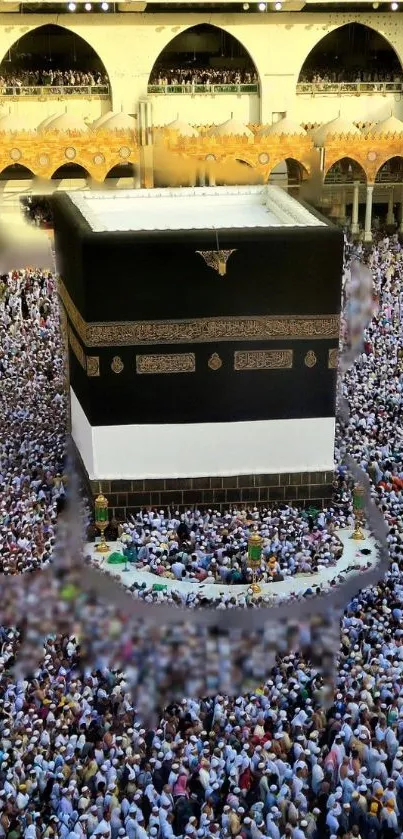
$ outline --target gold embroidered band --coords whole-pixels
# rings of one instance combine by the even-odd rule
[[[87,375],[90,377],[100,377],[100,365],[99,356],[87,356]]]
[[[136,372],[139,374],[161,374],[184,373],[190,373],[195,372],[196,367],[195,356],[193,353],[182,353],[180,354],[163,354],[141,355],[136,355]]]
[[[268,350],[236,351],[234,354],[234,370],[241,371],[266,370],[269,369],[291,369],[293,365],[293,352],[290,348],[285,350]]]
[[[85,353],[82,347],[70,326],[68,326],[67,329],[68,341],[71,348],[75,356],[82,367],[86,371],[87,368],[86,363],[86,358]]]
[[[215,343],[219,342],[293,339],[335,339],[339,337],[339,317],[336,313],[332,315],[288,316],[250,316],[197,318],[193,319],[120,322],[86,323],[78,311],[63,283],[59,279],[59,293],[68,315],[69,319],[84,345],[90,347],[113,346],[147,346],[155,344],[206,343]]]
[[[331,369],[337,369],[338,365],[338,361],[339,351],[337,348],[334,348],[329,350],[328,355],[328,368]]]
[[[100,367],[99,356],[86,356],[84,350],[70,326],[67,323],[67,334],[68,342],[75,356],[83,369],[89,377],[96,377],[100,375]]]

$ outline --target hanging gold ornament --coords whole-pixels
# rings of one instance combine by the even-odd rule
[[[229,250],[201,251],[195,251],[202,256],[208,266],[212,268],[219,273],[220,276],[225,276],[227,269],[227,262],[232,253],[234,253],[236,249]]]

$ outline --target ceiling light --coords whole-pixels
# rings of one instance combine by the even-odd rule
[[[106,2],[102,2],[101,7],[103,11],[108,11],[109,7],[109,4]]]
[[[391,9],[392,11],[396,11],[398,8],[398,3],[396,2],[392,2],[391,5]]]
[[[266,3],[262,2],[261,1],[258,5],[258,7],[259,11],[263,12],[266,11]]]
[[[246,11],[249,9],[249,3],[245,2],[244,4],[243,2],[243,10]]]
[[[70,2],[68,5],[68,7],[69,11],[74,12],[76,9],[76,4],[74,2]]]
[[[275,9],[276,11],[280,11],[282,8],[282,3],[280,2],[276,2],[275,5]]]
[[[86,4],[85,2],[85,10],[87,11],[91,11],[92,5],[91,7],[91,3],[87,2]]]

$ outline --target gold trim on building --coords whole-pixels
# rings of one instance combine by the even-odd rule
[[[317,359],[316,355],[313,350],[311,350],[306,353],[304,360],[305,365],[309,368],[313,368],[316,364],[317,363]]]
[[[329,349],[328,356],[328,368],[331,369],[337,369],[338,367],[338,362],[339,352],[338,348],[331,348],[333,349]]]
[[[93,347],[112,346],[147,346],[155,344],[206,343],[264,340],[280,340],[286,338],[294,340],[305,339],[339,339],[339,314],[321,315],[305,315],[216,317],[176,320],[104,322],[86,323],[78,311],[62,281],[59,279],[59,292],[69,318],[77,333],[85,346]]]
[[[220,357],[217,353],[213,353],[210,357],[208,361],[208,365],[211,370],[216,371],[220,369],[221,368],[223,363],[221,358]]]
[[[114,356],[112,361],[111,363],[111,367],[112,371],[116,374],[120,374],[123,370],[124,368],[124,364],[120,356]]]
[[[259,350],[235,351],[234,356],[234,370],[239,371],[251,371],[273,369],[291,369],[293,365],[293,350],[289,349],[283,350]]]
[[[60,300],[59,312],[61,333],[64,349],[64,363],[63,367],[64,375],[64,382],[65,392],[68,393],[70,385],[69,364],[69,345],[68,332],[69,328],[67,312],[61,301]]]
[[[84,350],[70,326],[67,327],[68,341],[70,346],[75,356],[85,372],[87,369],[86,356]]]
[[[58,292],[68,317],[77,333],[84,344],[87,344],[86,338],[87,328],[87,324],[79,312],[71,298],[62,280],[59,277],[58,282]]]
[[[191,373],[195,372],[196,368],[195,353],[179,353],[177,354],[163,354],[141,355],[136,355],[136,373],[141,374],[164,374]]]
[[[100,377],[100,363],[99,356],[87,356],[87,375],[90,377]]]

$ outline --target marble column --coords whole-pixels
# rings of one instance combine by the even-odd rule
[[[351,232],[354,236],[359,233],[359,225],[358,221],[359,211],[359,187],[360,185],[359,181],[354,181],[353,188],[353,194],[352,217]]]
[[[388,208],[386,222],[387,226],[394,226],[395,222],[394,211],[394,190],[393,186],[389,188],[388,203]]]
[[[366,208],[365,217],[364,238],[364,242],[372,242],[372,232],[371,228],[372,218],[372,205],[374,184],[367,184],[366,193]]]

